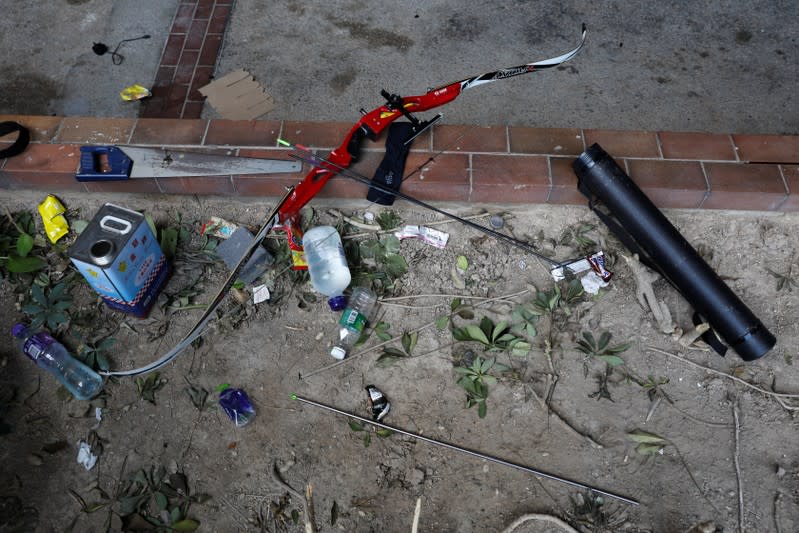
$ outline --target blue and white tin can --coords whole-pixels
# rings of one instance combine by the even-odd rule
[[[142,317],[147,315],[170,272],[170,267],[152,231],[141,213],[108,203],[103,205],[68,251],[70,259],[94,290],[98,292],[111,308]]]

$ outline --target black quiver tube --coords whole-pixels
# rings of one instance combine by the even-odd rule
[[[720,337],[746,361],[756,360],[766,354],[777,342],[774,336],[720,278],[632,180],[598,144],[594,144],[574,161],[573,168],[578,178],[578,188],[589,200],[589,206],[631,252],[638,254],[642,262],[660,273],[673,285]],[[722,346],[716,350],[723,356],[726,349]],[[715,336],[711,335],[702,339],[708,341]]]

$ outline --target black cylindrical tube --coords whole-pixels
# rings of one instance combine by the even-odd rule
[[[774,336],[720,278],[632,180],[598,144],[594,144],[574,161],[573,167],[584,193],[590,192],[594,199],[599,200],[671,282],[675,285],[693,307],[729,345],[746,361],[758,359],[767,353],[777,342]]]

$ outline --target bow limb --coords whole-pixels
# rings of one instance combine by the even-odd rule
[[[375,141],[383,130],[405,113],[423,112],[451,102],[467,89],[488,83],[557,66],[571,59],[579,53],[585,43],[587,31],[583,24],[580,42],[577,47],[563,54],[544,60],[499,70],[467,78],[431,89],[422,95],[403,97],[394,96],[397,100],[390,101],[367,113],[352,127],[340,146],[334,149],[326,159],[331,165],[313,168],[296,188],[279,212],[280,222],[284,223],[296,217],[300,209],[320,191],[330,177],[359,159],[361,142],[365,137]]]

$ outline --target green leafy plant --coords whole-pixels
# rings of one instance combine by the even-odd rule
[[[110,491],[103,489],[97,480],[88,488],[88,492],[96,495],[97,501],[88,502],[74,490],[69,491],[84,513],[89,514],[105,509],[109,510],[103,530],[110,531],[113,517],[117,516],[122,520],[122,531],[151,531],[156,533],[191,532],[196,531],[200,524],[197,520],[189,518],[191,505],[206,503],[211,498],[206,494],[192,494],[185,474],[178,472],[168,474],[163,466],[138,469],[125,477],[126,459],[122,465],[119,476]]]
[[[395,212],[391,210],[383,211],[376,216],[375,220],[382,230],[387,231],[396,228],[402,224],[402,218]]]
[[[116,339],[107,336],[107,338],[84,342],[79,346],[77,354],[80,359],[88,366],[93,369],[105,371],[109,370],[110,366],[108,359],[108,355],[109,351],[116,342]]]
[[[32,254],[35,246],[45,246],[46,244],[43,238],[36,234],[36,230],[32,215],[28,212],[21,212],[4,219],[0,230],[0,266],[4,266],[6,271],[12,274],[17,274],[33,272],[43,268],[48,264],[43,258]]]
[[[465,390],[467,397],[467,409],[477,404],[478,408],[478,417],[485,418],[487,411],[487,400],[489,393],[489,385],[497,384],[497,378],[489,373],[492,372],[504,372],[510,369],[508,366],[496,362],[496,358],[483,359],[478,356],[474,360],[471,365],[465,366],[457,366],[453,369],[460,376],[456,383]]]
[[[418,332],[404,332],[401,338],[401,343],[403,350],[393,347],[385,347],[376,362],[377,366],[384,368],[390,366],[396,362],[412,355],[412,352],[416,345],[418,340]]]
[[[140,398],[141,399],[153,404],[156,404],[155,393],[163,387],[166,383],[166,381],[160,378],[160,373],[154,372],[145,377],[147,378],[138,377],[135,382],[137,387]]]
[[[372,441],[371,434],[374,433],[381,438],[386,438],[392,435],[394,432],[386,428],[381,428],[364,423],[356,419],[348,419],[348,427],[354,432],[365,432],[363,441],[365,447],[369,447]],[[369,431],[370,427],[373,431]]]
[[[584,373],[587,377],[589,360],[594,357],[603,360],[608,366],[613,367],[624,365],[624,360],[617,355],[623,352],[630,348],[630,343],[625,343],[614,346],[609,346],[610,339],[612,338],[612,334],[606,331],[602,333],[597,341],[591,332],[582,332],[582,338],[578,339],[576,349],[584,354],[583,365],[584,369]]]
[[[481,343],[487,351],[508,351],[515,356],[526,356],[532,347],[525,339],[511,332],[510,324],[506,321],[501,321],[496,324],[488,317],[483,317],[479,325],[470,324],[463,327],[452,327],[452,334],[456,341],[473,341]]]
[[[22,311],[30,317],[31,322],[30,329],[34,330],[45,324],[51,331],[55,331],[61,326],[69,323],[70,317],[67,311],[72,305],[72,298],[67,289],[68,281],[62,281],[50,288],[44,289],[36,283],[32,285],[30,291],[30,301],[22,307]]]
[[[542,312],[531,303],[525,303],[517,306],[511,311],[512,325],[512,332],[520,335],[523,334],[530,338],[537,336],[537,330],[536,325]]]
[[[370,239],[356,243],[348,241],[345,248],[352,272],[354,285],[371,286],[379,296],[391,292],[396,288],[398,280],[408,272],[408,266],[406,261],[400,253],[400,240],[393,235],[383,235],[377,239]]]
[[[569,246],[574,248],[582,255],[586,255],[594,251],[597,243],[587,235],[592,231],[596,229],[596,225],[585,223],[579,223],[565,229],[557,240],[551,242],[554,245]]]
[[[466,320],[470,320],[474,318],[473,307],[469,304],[464,303],[461,298],[454,298],[450,305],[450,313],[448,314],[439,316],[436,320],[436,326],[439,331],[443,331],[450,323],[453,317],[457,316]]]
[[[212,401],[209,401],[209,391],[205,388],[193,385],[184,375],[185,382],[189,385],[184,390],[189,397],[196,410],[203,411],[216,404]]]

